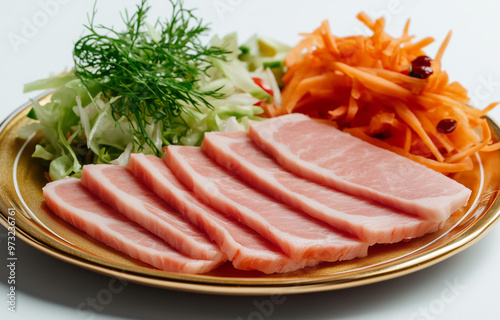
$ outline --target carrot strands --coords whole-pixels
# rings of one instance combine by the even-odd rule
[[[278,115],[295,112],[300,112],[322,121],[329,121],[338,128],[373,144],[397,153],[443,173],[472,169],[471,155],[479,151],[492,151],[500,149],[500,143],[493,141],[489,126],[483,117],[500,102],[492,103],[482,110],[470,107],[466,89],[457,82],[450,82],[447,73],[441,69],[443,56],[451,38],[451,32],[448,33],[431,62],[432,74],[424,79],[412,76],[410,68],[413,61],[418,57],[426,55],[423,49],[435,40],[431,36],[415,42],[409,32],[410,19],[406,23],[400,38],[395,38],[386,33],[384,19],[373,20],[362,11],[356,17],[374,33],[370,36],[360,36],[337,37],[331,33],[329,22],[325,20],[313,33],[303,34],[303,40],[291,50],[285,60],[287,71],[282,79],[284,84],[281,107],[270,111],[273,105],[267,106],[267,114]],[[458,126],[448,133],[438,132],[437,127],[441,120],[457,121]]]

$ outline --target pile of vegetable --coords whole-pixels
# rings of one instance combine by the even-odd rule
[[[168,19],[151,25],[145,20],[150,6],[143,0],[133,15],[124,14],[124,32],[94,24],[95,8],[86,27],[88,33],[75,43],[73,54],[74,68],[65,74],[27,84],[24,92],[51,88],[55,89],[50,102],[42,107],[36,100],[28,116],[39,121],[23,127],[19,135],[26,138],[38,130],[44,135],[32,156],[46,160],[48,167],[47,180],[56,180],[68,176],[79,177],[83,165],[91,163],[126,164],[131,153],[139,152],[162,155],[163,147],[173,144],[201,145],[205,131],[247,130],[249,121],[295,112],[299,112],[336,126],[342,130],[380,147],[390,150],[443,173],[470,170],[473,165],[471,156],[478,151],[500,150],[500,143],[492,143],[492,135],[484,115],[499,103],[492,103],[481,111],[468,105],[467,90],[456,82],[450,82],[447,73],[441,69],[441,60],[451,35],[447,36],[433,59],[429,58],[422,49],[435,40],[430,37],[414,42],[407,23],[401,36],[396,38],[384,33],[384,19],[373,21],[362,12],[357,16],[374,34],[370,36],[338,37],[332,34],[327,21],[292,48],[271,39],[255,36],[239,47],[235,32],[222,38],[215,36],[208,45],[199,40],[210,29],[189,10],[171,0],[172,12]]]
[[[91,163],[105,163],[126,164],[131,152],[161,155],[163,147],[171,144],[200,145],[205,131],[246,130],[250,120],[262,120],[259,116],[263,111],[259,105],[273,103],[273,96],[280,96],[279,88],[273,72],[282,69],[284,55],[282,51],[289,48],[275,42],[275,47],[266,40],[267,46],[259,46],[263,39],[255,36],[246,43],[244,52],[239,50],[236,34],[231,34],[221,39],[215,36],[208,45],[199,40],[208,31],[208,27],[180,2],[171,1],[172,13],[165,21],[158,20],[153,26],[145,20],[150,6],[143,0],[133,15],[125,13],[123,17],[125,28],[122,32],[94,23],[96,9],[90,17],[86,34],[75,43],[73,54],[74,68],[65,74],[25,84],[25,92],[43,89],[55,89],[50,102],[42,106],[35,100],[28,116],[39,121],[22,128],[19,135],[26,138],[36,131],[41,131],[44,139],[37,145],[33,156],[48,161],[48,180],[55,180],[70,176],[79,177],[83,165]],[[282,57],[278,67],[266,68],[259,62],[271,59]]]
[[[452,33],[447,36],[433,59],[429,58],[422,49],[434,40],[429,37],[413,43],[414,36],[408,35],[409,19],[401,36],[397,39],[384,32],[384,18],[373,21],[363,12],[357,16],[374,34],[369,36],[338,37],[332,34],[327,20],[312,33],[304,35],[304,39],[290,51],[285,61],[287,70],[282,80],[285,86],[282,95],[281,107],[270,106],[265,111],[273,116],[294,112],[298,112],[332,123],[342,130],[380,147],[390,150],[441,172],[456,172],[471,169],[473,165],[471,156],[478,151],[491,151],[500,149],[500,143],[493,144],[490,130],[484,115],[499,103],[493,103],[481,111],[468,105],[469,100],[466,89],[456,82],[450,82],[447,73],[441,69],[441,60]]]

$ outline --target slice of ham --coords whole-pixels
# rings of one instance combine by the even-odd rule
[[[260,150],[248,137],[245,132],[211,132],[205,134],[202,150],[218,163],[237,174],[254,187],[267,194],[339,229],[354,235],[369,244],[398,242],[404,239],[419,237],[427,233],[436,231],[445,222],[435,222],[426,220],[380,204],[377,202],[354,196],[323,186],[300,177],[284,169],[271,158]]]
[[[302,114],[290,114],[259,122],[251,123],[248,135],[256,144],[273,157],[285,168],[303,177],[357,196],[365,197],[433,221],[444,221],[455,211],[467,204],[471,191],[459,183],[443,175],[415,162],[391,152],[374,146],[328,125],[317,122]]]
[[[339,231],[320,221],[281,203],[266,195],[255,190],[237,177],[232,175],[205,155],[199,147],[177,146],[169,146],[164,159],[177,178],[208,204],[243,223],[256,231],[261,235],[279,247],[294,260],[309,259],[315,259],[323,261],[333,261],[350,259],[366,256],[368,244]]]
[[[85,165],[82,171],[81,183],[105,202],[109,204],[132,221],[134,221],[162,239],[181,252],[193,258],[211,260],[218,262],[224,261],[226,257],[220,250],[202,231],[186,220],[163,200],[141,183],[126,167],[114,165],[99,164],[101,165]]]
[[[245,270],[258,270],[267,274],[293,271],[308,266],[317,265],[318,260],[303,259],[299,261],[294,261],[286,255],[278,248],[253,230],[198,200],[195,195],[182,184],[160,158],[151,155],[137,154],[132,154],[129,161],[128,168],[146,185],[174,208],[207,233],[212,240],[217,243],[236,269]]]
[[[68,178],[48,183],[42,190],[46,204],[51,211],[72,225],[107,245],[132,257],[162,270],[173,272],[195,274],[208,272],[219,266],[221,261],[193,259],[177,251],[164,241],[122,215],[106,204],[83,186],[78,178]]]

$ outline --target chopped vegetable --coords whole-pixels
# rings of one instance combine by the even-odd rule
[[[421,50],[434,40],[430,37],[413,43],[414,36],[408,34],[409,20],[400,38],[395,38],[384,32],[384,18],[373,21],[364,13],[360,13],[357,18],[373,31],[373,36],[360,36],[338,37],[332,34],[326,20],[312,33],[304,35],[304,39],[290,51],[285,60],[287,70],[282,79],[284,85],[281,106],[269,112],[274,115],[299,112],[321,120],[331,122],[341,129],[380,147],[388,149],[412,159],[440,172],[455,172],[472,169],[471,155],[478,151],[488,151],[500,149],[499,143],[492,144],[491,133],[484,115],[497,104],[490,105],[483,112],[468,105],[469,99],[466,89],[456,82],[450,82],[447,73],[441,69],[441,59],[451,36],[450,32],[432,60]]]
[[[261,88],[267,93],[271,96],[275,95],[274,94],[272,90],[272,89],[269,84],[267,84],[264,80],[260,78],[255,77],[251,79],[254,81],[255,85],[256,84]]]

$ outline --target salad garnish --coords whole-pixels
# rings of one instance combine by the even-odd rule
[[[324,21],[313,33],[303,34],[303,40],[292,48],[273,39],[255,35],[240,45],[235,32],[222,37],[214,36],[206,45],[200,38],[210,29],[180,2],[171,1],[172,12],[169,19],[151,24],[146,21],[149,5],[143,0],[133,15],[123,14],[124,32],[93,23],[97,12],[95,5],[86,28],[88,33],[76,42],[74,48],[74,68],[63,74],[25,84],[25,91],[55,88],[50,102],[42,106],[35,100],[28,116],[39,121],[26,125],[18,134],[26,138],[35,131],[41,131],[43,137],[32,156],[47,160],[49,181],[69,176],[80,176],[82,166],[91,163],[127,164],[131,152],[161,155],[165,146],[175,144],[200,146],[205,132],[247,130],[249,122],[293,112],[299,112],[336,126],[340,129],[377,146],[390,150],[443,173],[464,171],[473,168],[472,155],[479,151],[492,151],[500,149],[500,142],[493,143],[492,134],[485,115],[499,103],[494,102],[482,110],[470,106],[466,88],[457,82],[452,82],[442,67],[442,57],[451,37],[450,32],[432,59],[422,50],[435,40],[430,37],[417,41],[409,33],[409,20],[400,37],[392,37],[384,31],[385,23],[383,17],[374,21],[362,12],[356,17],[374,33],[370,36],[338,37],[332,34],[328,22]]]
[[[124,13],[122,17],[126,28],[122,31],[94,23],[97,13],[95,4],[86,27],[87,33],[75,43],[73,55],[75,68],[63,74],[25,84],[24,92],[45,89],[54,89],[50,102],[42,105],[35,100],[28,117],[39,121],[30,123],[19,131],[19,136],[26,138],[36,132],[41,132],[42,137],[32,156],[45,160],[48,166],[47,180],[56,180],[69,176],[80,177],[82,166],[91,163],[127,164],[131,152],[161,155],[165,146],[175,144],[199,146],[202,142],[204,132],[246,130],[250,121],[262,120],[263,105],[279,104],[280,90],[275,74],[283,74],[284,59],[289,47],[270,39],[254,35],[240,47],[236,32],[222,37],[214,36],[206,44],[201,38],[210,30],[191,10],[184,8],[181,2],[170,1],[172,12],[167,20],[158,20],[153,24],[148,23],[147,17],[150,7],[146,0],[142,0],[133,14]]]
[[[478,151],[491,151],[500,149],[500,143],[493,143],[492,135],[485,114],[498,104],[492,103],[482,111],[470,106],[466,88],[457,82],[451,82],[446,72],[442,68],[442,57],[451,37],[451,31],[441,45],[433,59],[422,50],[435,39],[428,37],[415,42],[409,32],[409,19],[400,37],[393,37],[384,31],[385,23],[383,17],[374,21],[361,12],[357,18],[374,33],[368,37],[364,35],[341,37],[332,34],[327,20],[311,33],[303,35],[303,39],[296,47],[292,48],[285,61],[287,71],[283,77],[282,106],[278,108],[272,104],[265,112],[274,116],[295,112],[304,113],[312,117],[335,125],[340,129],[372,144],[392,151],[443,173],[458,172],[471,169],[474,165],[471,156]]]

